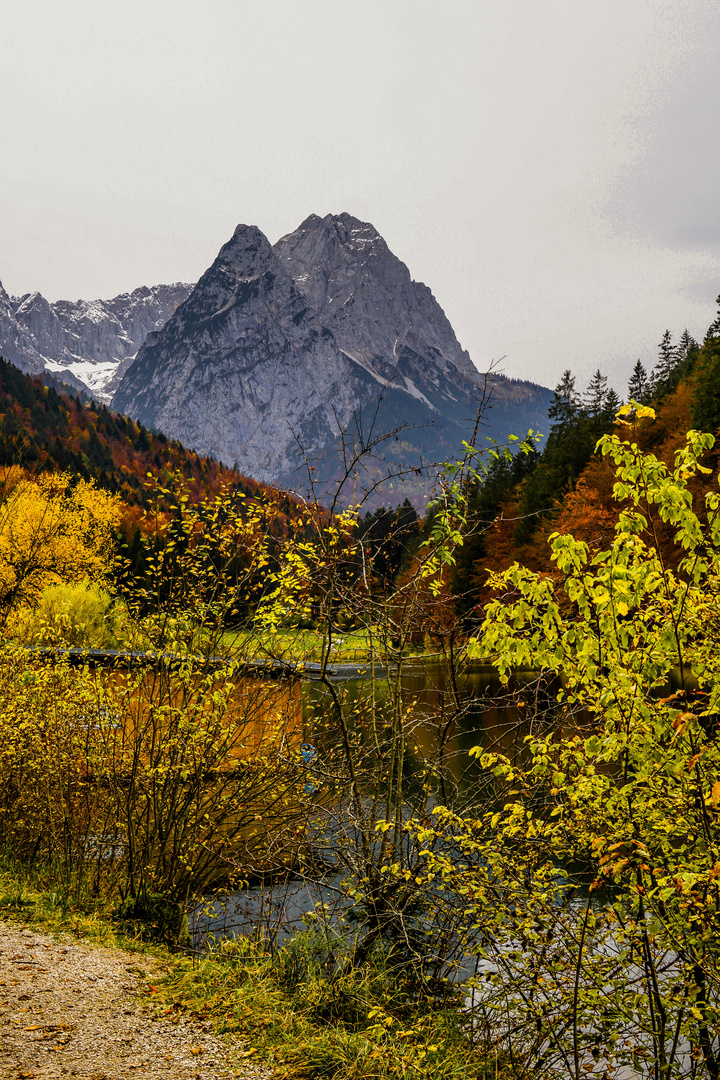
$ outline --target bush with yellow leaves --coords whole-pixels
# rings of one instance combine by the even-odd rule
[[[114,537],[121,517],[121,503],[117,498],[96,488],[93,484],[64,474],[44,475],[32,478],[20,475],[17,470],[8,470],[0,484],[0,621],[5,625],[11,613],[23,606],[35,607],[46,587],[64,582],[102,581],[109,571],[114,551]]]

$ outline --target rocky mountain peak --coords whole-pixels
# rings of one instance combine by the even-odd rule
[[[112,405],[198,450],[239,466],[246,474],[284,486],[307,487],[306,456],[316,465],[317,490],[330,491],[342,468],[341,432],[350,431],[350,444],[356,444],[365,430],[413,433],[383,449],[368,473],[369,483],[377,483],[400,462],[416,464],[453,454],[472,430],[482,389],[479,376],[430,290],[415,280],[372,225],[347,214],[311,216],[272,247],[257,227],[239,225],[185,302],[159,332],[148,337],[118,387]],[[544,391],[528,387],[527,404],[519,404],[524,417],[507,430],[535,427],[545,410]],[[394,486],[392,494],[375,493],[375,499],[426,498],[433,483],[421,469],[412,485]]]
[[[49,302],[39,292],[35,291],[24,295],[16,300],[16,314],[20,316],[34,312],[39,312],[45,317],[51,314],[51,310]]]
[[[239,275],[250,275],[266,265],[268,260],[272,259],[272,248],[268,239],[257,227],[239,224],[235,229],[231,239],[223,245],[210,270],[224,268],[231,269]]]
[[[251,462],[255,478],[290,481],[298,464],[296,436],[309,451],[318,451],[336,439],[340,426],[350,422],[359,391],[358,383],[373,381],[341,354],[331,332],[323,327],[266,238],[255,227],[239,226],[187,299],[161,331],[148,337],[113,398],[113,406],[171,434],[183,430],[186,444],[230,462]]]
[[[313,474],[316,493],[328,493],[345,468],[343,455],[371,432],[392,432],[365,473],[376,505],[409,497],[421,506],[433,484],[425,465],[453,456],[472,431],[482,393],[481,379],[428,286],[416,281],[371,223],[345,213],[308,216],[299,227],[272,246],[258,227],[239,224],[197,284],[143,286],[108,300],[47,302],[38,292],[17,299],[0,288],[0,355],[27,372],[49,372],[204,454],[211,454],[258,479],[305,490]],[[487,431],[501,439],[542,424],[550,393],[532,384],[512,384],[493,378],[493,409]],[[408,469],[404,480],[382,487],[389,472]]]
[[[385,241],[372,224],[361,220],[346,212],[337,215],[329,214],[323,217],[314,214],[308,216],[294,232],[278,241],[279,245],[288,237],[301,235],[311,237],[322,237],[328,244],[337,248],[344,248],[356,258],[363,255],[371,244],[377,244],[388,251]]]
[[[172,323],[171,332],[180,333],[189,326],[197,329],[222,316],[233,307],[242,306],[266,293],[278,276],[287,277],[268,240],[256,226],[238,225],[231,238],[221,249],[210,267],[205,271],[192,291],[192,305],[182,305]]]
[[[427,286],[413,280],[406,265],[392,253],[373,225],[345,213],[321,218],[315,215],[306,219],[297,230],[280,239],[274,247],[298,288],[319,313],[322,322],[333,331],[342,349],[356,361],[369,366],[386,380],[410,380],[426,397],[438,390],[437,371],[452,381],[460,377],[477,387],[479,376],[466,351],[460,345],[446,316]]]
[[[286,235],[275,244],[275,251],[286,266],[296,285],[317,310],[321,310],[331,304],[345,303],[360,284],[371,254],[378,256],[389,254],[386,244],[371,224],[363,222],[347,213],[337,215],[311,215],[292,233]]]

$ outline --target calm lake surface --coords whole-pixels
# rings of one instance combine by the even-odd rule
[[[353,665],[338,665],[333,671],[333,685],[348,711],[362,713],[374,688],[374,705],[380,717],[389,710],[389,700],[396,689],[400,693],[408,730],[413,734],[408,746],[406,773],[411,784],[414,768],[419,771],[421,760],[432,760],[442,740],[442,765],[453,793],[471,790],[481,768],[469,750],[478,746],[515,757],[522,753],[523,741],[541,714],[546,716],[551,699],[539,683],[536,670],[516,671],[504,689],[490,664],[467,664],[454,677],[447,666],[436,662],[406,664],[399,680],[395,672],[384,673],[379,666],[372,671]],[[308,884],[291,877],[285,881],[251,886],[197,911],[193,920],[196,943],[201,946],[208,937],[250,933],[261,926],[282,940],[303,929],[303,916],[319,903],[333,906],[336,896],[332,877],[321,886]],[[328,731],[332,731],[332,704],[328,690],[311,679],[303,684],[303,724],[306,741],[312,744],[321,762]]]

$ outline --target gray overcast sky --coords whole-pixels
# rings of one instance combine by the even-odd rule
[[[714,316],[720,279],[720,6],[713,0],[370,0],[276,0],[259,5],[257,0],[126,0],[122,5],[95,0],[28,0],[4,9],[0,56],[0,279],[12,294],[38,290],[51,299],[108,297],[141,284],[197,279],[239,222],[257,225],[274,241],[309,214],[347,211],[374,223],[414,276],[430,285],[479,368],[503,354],[506,373],[554,385],[565,366],[578,373],[580,386],[599,365],[622,394],[636,357],[652,362],[664,328],[701,335]]]

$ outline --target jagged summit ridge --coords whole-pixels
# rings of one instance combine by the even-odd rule
[[[342,355],[330,330],[323,327],[264,235],[255,227],[239,226],[190,295],[161,331],[149,337],[123,380],[113,400],[114,407],[172,435],[182,430],[188,445],[226,461],[250,464],[254,477],[290,480],[297,466],[298,438],[310,453],[323,449],[350,419],[363,382],[371,381],[368,375]]]
[[[191,291],[193,285],[178,283],[171,285],[143,286],[129,293],[123,293],[109,300],[75,301],[62,300],[50,303],[38,291],[18,297],[10,296],[0,284],[0,355],[26,372],[36,374],[46,371],[58,374],[65,381],[92,394],[102,400],[109,401],[115,388],[114,383],[124,372],[149,333],[160,328]]]
[[[459,373],[472,383],[477,383],[478,373],[466,351],[462,349],[444,312],[427,286],[413,280],[406,265],[391,252],[385,241],[371,224],[344,213],[323,218],[311,214],[295,232],[280,239],[275,246],[297,285],[319,313],[322,321],[332,329],[343,348],[360,355],[386,378],[404,374],[423,380],[429,375],[437,390],[436,370],[453,379]],[[431,370],[421,371],[423,359],[428,362]]]

